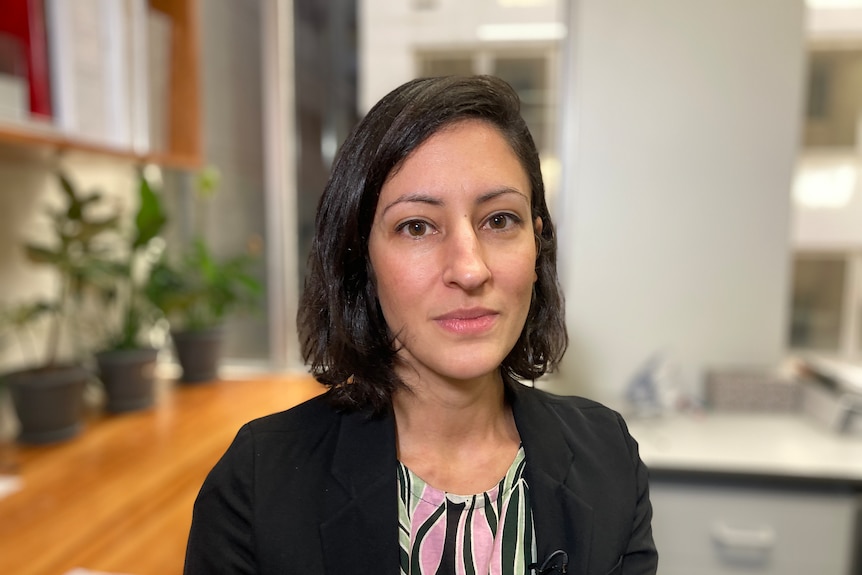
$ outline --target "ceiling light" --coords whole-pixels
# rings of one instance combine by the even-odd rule
[[[809,9],[837,9],[858,8],[862,8],[862,0],[805,0]]]
[[[807,208],[816,208],[838,209],[847,206],[850,202],[857,187],[858,171],[854,166],[846,165],[831,166],[805,167],[798,171],[795,179],[793,193],[796,203]]]
[[[523,23],[519,24],[487,24],[477,27],[477,37],[483,41],[536,41],[559,40],[565,38],[567,31],[566,26],[561,23]]]

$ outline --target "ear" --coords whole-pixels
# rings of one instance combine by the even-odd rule
[[[377,289],[377,285],[376,274],[371,262],[370,257],[366,257],[366,273],[368,280],[371,284],[374,290],[376,294]]]
[[[536,247],[536,265],[534,269],[534,284],[538,279],[538,257],[540,250],[540,239],[543,228],[543,221],[541,217],[536,217],[534,221],[534,235]]]
[[[541,235],[543,228],[543,221],[541,217],[537,216],[534,220],[534,238],[537,256],[540,250],[540,243]]]

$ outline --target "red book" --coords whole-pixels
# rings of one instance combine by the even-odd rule
[[[31,113],[48,117],[52,115],[50,86],[49,79],[50,75],[47,48],[47,41],[43,0],[0,0],[0,32],[16,38],[20,43],[25,56],[26,74],[29,86],[30,109]]]

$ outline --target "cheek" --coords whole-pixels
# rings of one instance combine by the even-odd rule
[[[393,254],[388,254],[372,260],[376,280],[375,284],[379,303],[388,320],[396,319],[393,317],[409,312],[411,308],[417,308],[428,295],[428,285],[431,275],[430,267],[427,262],[416,261]]]
[[[526,248],[517,251],[501,254],[493,266],[494,276],[511,290],[519,292],[527,291],[531,292],[533,284],[538,280],[536,253],[534,249]]]

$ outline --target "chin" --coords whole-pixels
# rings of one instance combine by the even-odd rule
[[[416,374],[424,373],[453,381],[474,381],[498,374],[502,363],[511,350],[497,342],[490,344],[486,342],[461,342],[457,344],[430,344],[422,348],[420,353],[412,353],[408,347],[402,348],[400,357],[404,367],[409,369],[403,373],[407,380],[411,379],[409,367],[414,366]],[[429,354],[424,350],[434,350]]]
[[[481,379],[490,375],[496,376],[499,372],[504,357],[491,359],[483,361],[478,359],[473,355],[449,362],[440,370],[441,375],[453,380],[467,381]]]

